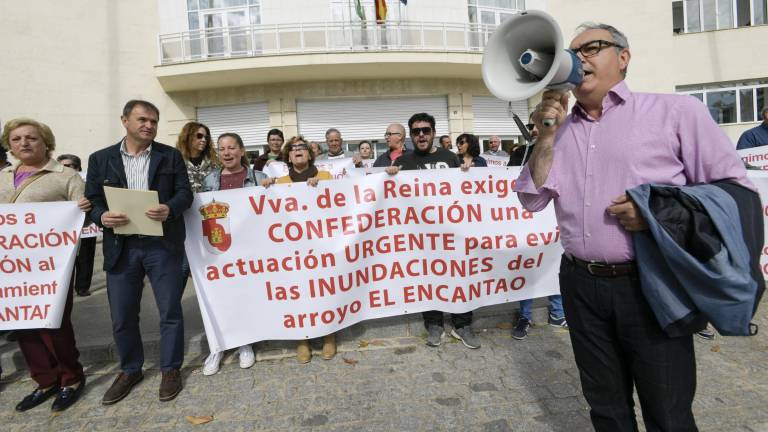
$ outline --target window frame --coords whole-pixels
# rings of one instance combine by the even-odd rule
[[[762,108],[757,105],[757,89],[765,89],[768,93],[768,80],[761,80],[761,81],[750,83],[734,83],[730,86],[729,83],[703,85],[697,86],[684,86],[684,88],[676,93],[694,96],[698,94],[702,95],[701,101],[705,106],[709,108],[708,101],[708,94],[718,92],[734,91],[736,98],[735,102],[736,110],[736,121],[728,123],[716,123],[719,125],[728,125],[753,123],[762,121],[759,114]],[[751,90],[752,100],[752,115],[755,120],[749,121],[742,121],[741,94],[742,90]]]
[[[683,23],[682,34],[720,30],[759,26],[768,24],[768,23],[756,23],[755,10],[755,2],[762,2],[764,10],[768,10],[768,0],[747,0],[749,5],[749,26],[739,26],[739,13],[738,0],[710,0],[714,2],[713,10],[706,10],[702,0],[678,0],[682,2],[683,12]],[[689,4],[695,2],[698,7],[698,16],[699,30],[689,30],[689,16],[688,14]],[[729,4],[730,8],[730,23],[721,23],[719,11],[721,4]],[[703,30],[705,20],[710,14],[714,15],[715,23],[715,29]],[[673,33],[677,34],[673,28]]]

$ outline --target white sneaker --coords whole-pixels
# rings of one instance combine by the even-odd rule
[[[255,361],[255,355],[251,345],[245,345],[238,348],[239,364],[240,368],[247,369],[254,365]]]
[[[208,376],[216,374],[219,370],[221,361],[224,355],[224,351],[220,352],[212,353],[204,360],[203,371],[203,375]]]

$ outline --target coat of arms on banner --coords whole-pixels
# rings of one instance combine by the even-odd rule
[[[216,254],[220,254],[228,250],[232,243],[228,217],[229,207],[228,203],[212,201],[200,207],[199,210],[202,216],[202,232],[208,241],[205,245],[210,252]]]

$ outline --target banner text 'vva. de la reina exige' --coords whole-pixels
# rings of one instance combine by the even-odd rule
[[[534,214],[523,210],[512,188],[519,169],[489,169],[406,171],[393,176],[382,174],[319,183],[316,188],[302,183],[197,194],[191,210],[186,213],[187,235],[186,248],[212,352],[266,339],[299,339],[324,335],[363,320],[436,309],[448,312],[465,312],[483,306],[552,294],[558,291],[556,276],[561,251],[559,235],[552,209]]]

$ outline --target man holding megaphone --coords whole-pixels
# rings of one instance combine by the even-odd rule
[[[627,38],[614,27],[602,24],[584,24],[569,46],[583,68],[583,79],[571,90],[577,101],[568,115],[569,94],[556,90],[546,91],[532,118],[540,133],[530,159],[517,181],[516,189],[523,205],[532,212],[543,209],[553,200],[565,250],[560,269],[560,284],[574,352],[584,394],[591,408],[591,420],[597,431],[637,431],[633,402],[633,385],[637,390],[647,431],[697,431],[691,407],[696,387],[696,367],[691,334],[671,338],[663,331],[642,292],[631,232],[647,229],[647,224],[625,191],[645,183],[681,185],[731,179],[754,191],[740,160],[728,138],[712,120],[705,106],[691,96],[633,93],[624,81],[631,56]],[[547,128],[545,119],[555,120]]]

